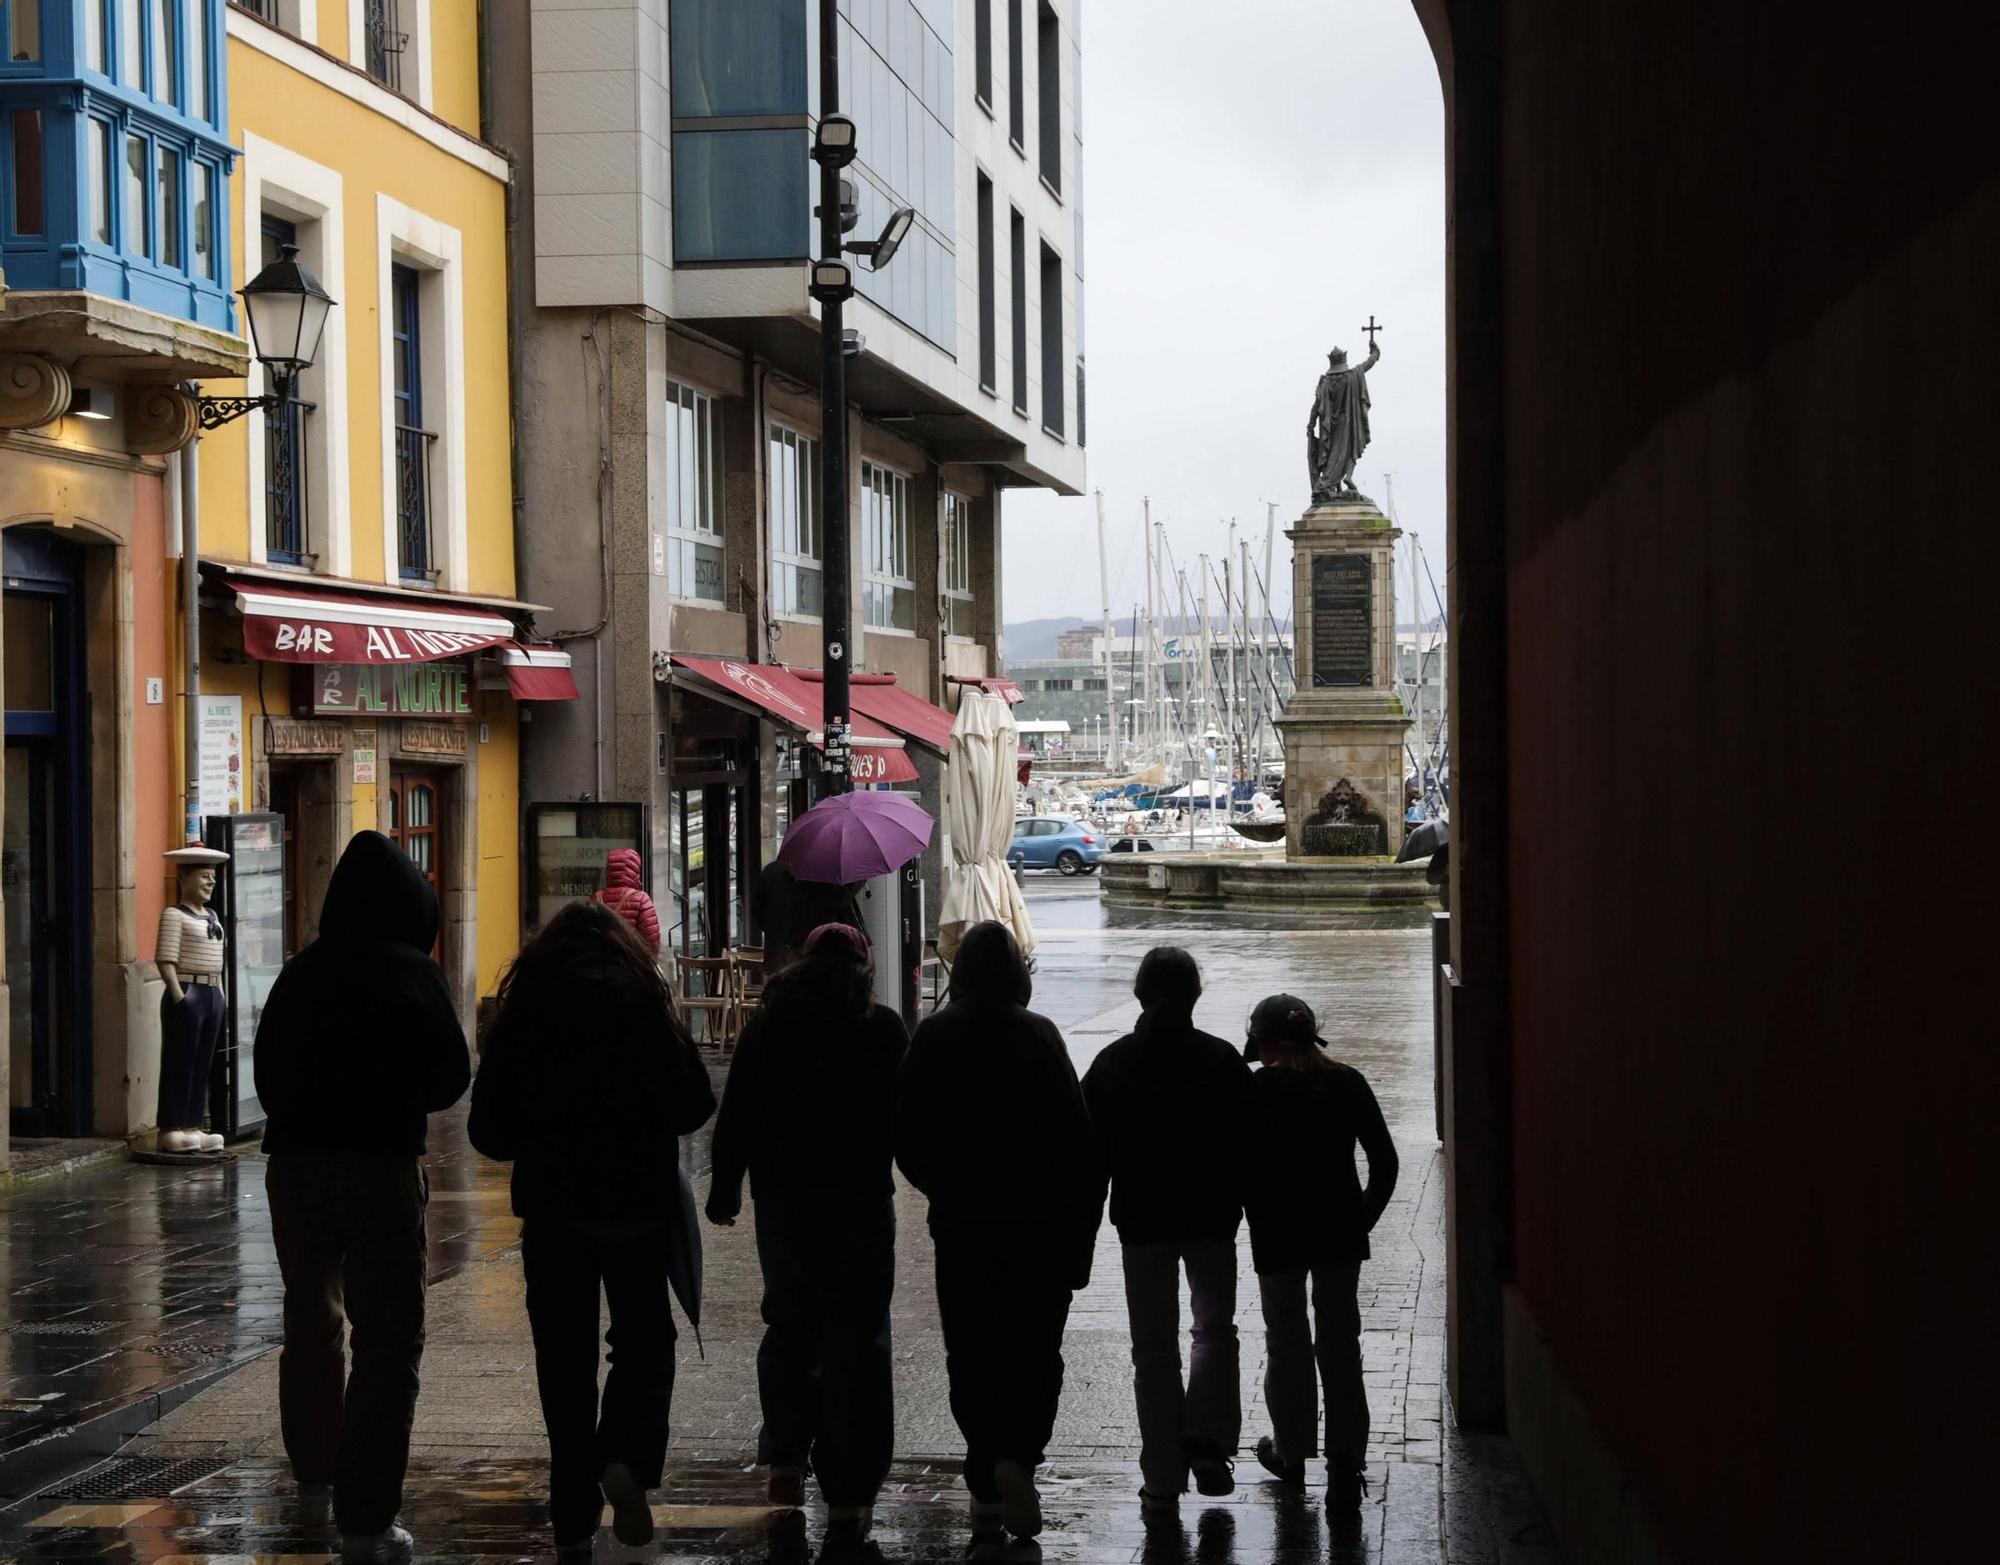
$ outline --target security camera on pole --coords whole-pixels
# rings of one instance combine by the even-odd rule
[[[849,252],[866,258],[872,271],[881,269],[893,256],[915,221],[913,208],[895,210],[878,240],[848,245],[842,237],[858,222],[856,191],[840,172],[858,156],[856,123],[839,112],[839,8],[837,0],[819,0],[820,117],[812,154],[820,170],[821,259],[812,263],[809,292],[822,308],[822,396],[824,567],[822,612],[825,794],[851,792],[850,610],[845,359],[865,346],[859,334],[848,334],[843,321],[844,304],[854,291],[852,270],[843,257]]]

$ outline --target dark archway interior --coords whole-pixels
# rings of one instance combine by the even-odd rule
[[[1986,75],[2000,32],[1990,10],[1690,1],[1672,6],[1414,0],[1439,57],[1450,120],[1453,692],[1459,993],[1453,1011],[1454,1388],[1462,1418],[1507,1426],[1577,1556],[1701,1560],[1921,1558],[1946,1552],[1962,1506],[1917,1504],[1895,1471],[1942,1495],[1976,1492],[1972,1427],[1995,1391],[1987,1141],[1997,1078],[1981,951],[1996,860],[1982,805],[2000,728],[1991,663],[2000,167]]]

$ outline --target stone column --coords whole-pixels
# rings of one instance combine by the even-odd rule
[[[1358,496],[1311,507],[1286,535],[1294,542],[1295,690],[1278,721],[1287,762],[1284,794],[1289,858],[1307,857],[1301,834],[1323,795],[1343,778],[1366,797],[1370,811],[1383,819],[1385,851],[1393,858],[1403,839],[1402,787],[1407,768],[1404,744],[1410,720],[1396,691],[1394,560],[1399,533],[1370,500]]]

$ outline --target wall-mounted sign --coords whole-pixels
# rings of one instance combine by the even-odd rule
[[[286,756],[338,754],[345,746],[346,728],[338,722],[274,717],[264,720],[265,752],[271,756]]]
[[[353,780],[356,785],[375,785],[378,779],[378,729],[356,727],[353,731]]]
[[[204,816],[234,815],[243,812],[243,700],[242,696],[203,694],[199,699],[200,764],[199,771],[200,810]]]
[[[457,662],[429,662],[399,665],[328,664],[311,671],[312,711],[316,714],[399,715],[448,718],[470,718],[472,686],[467,665]]]
[[[467,729],[449,722],[407,721],[401,726],[400,747],[405,753],[463,757],[468,753]]]

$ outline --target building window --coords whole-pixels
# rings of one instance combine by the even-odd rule
[[[1009,131],[1013,146],[1025,156],[1026,116],[1023,0],[1008,0],[1008,32],[1010,99]]]
[[[400,0],[367,0],[364,10],[365,66],[368,75],[394,90],[402,91],[402,62],[410,39],[400,24]]]
[[[84,0],[83,10],[84,32],[83,62],[85,66],[101,74],[109,75],[109,62],[106,50],[107,33],[105,11],[108,0]]]
[[[123,248],[131,253],[150,257],[153,253],[148,205],[150,174],[148,144],[144,139],[129,135],[125,141],[124,237]]]
[[[173,0],[151,0],[152,25],[150,30],[151,58],[149,88],[152,97],[163,102],[172,103],[178,101],[177,60],[177,31],[178,9]]]
[[[112,127],[108,121],[92,119],[89,124],[88,150],[89,171],[90,233],[96,243],[108,247],[113,243],[112,213],[114,205],[112,187]]]
[[[977,101],[991,114],[993,94],[992,0],[975,0],[974,14],[975,92]]]
[[[1086,446],[1085,397],[1085,360],[1080,354],[1076,364],[1075,377],[1076,384],[1075,391],[1077,417],[1076,422],[1076,441],[1079,448]]]
[[[209,10],[215,0],[190,0],[193,25],[187,48],[187,68],[188,88],[185,109],[193,117],[211,122],[214,117],[209,91],[208,53],[211,20]]]
[[[720,406],[715,398],[671,381],[667,383],[666,460],[667,464],[666,567],[669,593],[679,597],[721,603],[725,598],[724,551],[720,520],[722,480]]]
[[[672,0],[669,51],[673,116],[678,119],[803,112],[807,99],[806,7],[797,0]]]
[[[214,232],[215,205],[214,201],[215,171],[211,165],[198,162],[191,167],[192,189],[192,223],[194,270],[198,276],[212,280],[216,278],[216,250]]]
[[[420,292],[420,273],[414,268],[399,264],[391,264],[391,342],[400,575],[406,579],[433,580],[437,574],[432,539],[431,455],[439,436],[424,426]]]
[[[770,427],[768,458],[771,543],[771,595],[774,614],[817,618],[822,610],[822,504],[819,442],[776,424]]]
[[[995,241],[994,197],[992,182],[982,172],[977,178],[979,381],[981,388],[992,393],[997,387],[997,296]]]
[[[40,60],[40,0],[0,0],[0,10],[5,16],[4,30],[7,41],[7,59],[10,63]]]
[[[265,413],[265,551],[268,562],[291,565],[309,564],[312,558],[307,520],[308,464],[306,437],[307,421],[315,407],[297,400],[298,383],[296,379],[288,386],[288,400]],[[262,216],[260,267],[278,261],[282,246],[299,244],[296,224],[272,213]]]
[[[183,244],[181,228],[181,154],[164,146],[157,146],[156,151],[156,207],[159,237],[158,257],[162,264],[178,270],[183,266]]]
[[[1015,411],[1024,415],[1028,412],[1028,364],[1026,236],[1025,222],[1020,212],[1016,210],[1011,213],[1012,370],[1012,398]]]
[[[1054,10],[1047,0],[1041,0],[1038,22],[1039,165],[1042,180],[1057,194],[1062,190],[1061,162],[1060,26]]]
[[[44,153],[42,111],[35,108],[16,108],[9,113],[5,128],[8,144],[8,165],[11,171],[10,190],[9,232],[13,235],[38,235],[43,232],[45,219]]]
[[[1041,249],[1042,420],[1045,429],[1060,436],[1065,429],[1062,276],[1062,259],[1044,244]]]
[[[677,132],[673,134],[674,248],[677,263],[753,260],[798,260],[807,255],[809,214],[807,133],[804,129],[776,129]]]
[[[943,493],[940,525],[943,543],[943,593],[945,601],[945,630],[948,635],[969,638],[975,635],[972,550],[971,501],[966,497],[948,490]]]
[[[119,18],[118,39],[118,81],[136,89],[144,91],[142,47],[142,0],[116,0]]]
[[[863,462],[861,475],[864,542],[864,623],[871,627],[916,631],[916,620],[908,478],[875,463]]]

